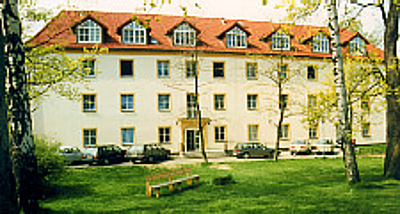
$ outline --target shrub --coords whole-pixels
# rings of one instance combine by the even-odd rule
[[[66,170],[65,171],[65,166],[64,159],[56,152],[61,144],[57,142],[52,141],[48,138],[43,136],[35,136],[34,138],[36,149],[37,165],[39,180],[40,185],[42,190],[41,194],[44,198],[51,190],[52,183],[65,174]]]

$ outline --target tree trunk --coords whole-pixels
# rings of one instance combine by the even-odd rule
[[[0,186],[0,213],[10,214],[14,214],[18,213],[17,195],[16,194],[15,178],[12,169],[12,164],[10,150],[9,134],[7,112],[8,107],[6,100],[6,76],[4,53],[4,38],[3,34],[2,25],[0,25],[0,175],[1,179]]]
[[[30,111],[29,97],[27,89],[27,75],[25,71],[25,57],[23,44],[21,38],[22,28],[18,13],[18,0],[9,0],[4,3],[3,15],[5,32],[5,51],[6,57],[5,64],[9,79],[9,102],[10,108],[11,140],[13,147],[13,152],[14,170],[16,177],[17,191],[20,208],[26,213],[38,213],[39,206],[37,201],[38,197],[37,192],[38,185],[37,166],[37,162],[35,154],[35,148],[32,133],[32,125]]]
[[[399,90],[400,79],[398,73],[398,63],[396,51],[397,51],[398,29],[398,24],[399,18],[397,6],[391,0],[391,2],[387,19],[385,23],[384,46],[384,52],[386,71],[386,78],[388,90],[386,95],[387,105],[386,121],[387,125],[386,148],[386,155],[384,167],[384,175],[389,178],[400,179],[400,128],[399,124],[400,118],[400,114]]]
[[[334,64],[333,74],[336,86],[336,93],[338,105],[338,128],[337,139],[343,143],[345,151],[345,169],[347,177],[349,183],[355,183],[360,182],[360,179],[353,145],[350,138],[349,122],[346,90],[345,83],[345,79],[343,69],[343,55],[342,57],[339,29],[338,19],[337,4],[335,0],[332,0],[330,5],[328,9],[329,13],[329,28],[331,36],[332,50],[332,60]]]
[[[278,91],[278,100],[279,105],[278,106],[280,109],[279,119],[277,129],[277,137],[275,146],[274,159],[276,161],[278,161],[279,152],[281,136],[282,136],[282,125],[284,117],[284,113],[286,108],[286,103],[284,103],[284,100],[281,100],[282,92],[282,88],[281,81],[279,78]]]

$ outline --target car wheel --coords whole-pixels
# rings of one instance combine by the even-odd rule
[[[249,153],[245,153],[244,155],[243,153],[243,158],[247,159],[251,157],[250,156]]]
[[[148,163],[149,162],[153,163],[154,161],[154,157],[150,156],[148,159]]]
[[[295,156],[293,155],[297,154],[293,151],[291,151],[291,155]]]

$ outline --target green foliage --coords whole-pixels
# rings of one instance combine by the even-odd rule
[[[43,191],[40,195],[47,195],[48,191],[51,189],[51,185],[56,181],[62,177],[66,172],[65,167],[66,165],[63,158],[56,152],[61,144],[57,142],[52,142],[47,138],[43,136],[35,136],[34,139],[36,148],[36,152],[38,171],[40,182],[41,188],[37,188]]]
[[[400,183],[396,181],[387,181],[382,178],[382,158],[357,158],[363,180],[360,185],[352,186],[346,185],[342,158],[332,159],[284,160],[277,162],[270,160],[246,162],[225,163],[233,169],[228,171],[215,168],[203,167],[199,165],[191,166],[193,174],[199,174],[201,183],[198,187],[177,193],[171,193],[163,188],[161,198],[149,197],[145,196],[145,175],[154,174],[162,170],[168,171],[169,169],[159,167],[151,168],[138,166],[105,168],[101,167],[96,167],[81,169],[70,169],[70,174],[58,182],[60,194],[41,202],[41,206],[51,213],[397,213],[400,208]],[[224,186],[218,186],[211,184],[215,178],[226,176],[228,172],[232,175],[237,183]]]

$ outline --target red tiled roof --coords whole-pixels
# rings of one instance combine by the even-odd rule
[[[172,39],[168,32],[181,23],[186,21],[195,27],[199,32],[198,38],[203,42],[197,49],[207,52],[230,53],[250,53],[279,54],[280,51],[271,50],[270,40],[264,41],[260,41],[264,38],[284,26],[287,33],[291,35],[291,51],[283,51],[288,55],[318,57],[330,57],[330,54],[316,53],[312,52],[310,43],[301,42],[311,38],[319,32],[323,32],[329,35],[329,31],[327,27],[322,27],[302,25],[292,25],[259,21],[239,20],[234,20],[219,18],[187,17],[164,15],[157,15],[126,13],[90,11],[62,11],[38,33],[33,38],[26,43],[29,46],[59,44],[68,48],[90,48],[94,44],[80,44],[76,42],[76,36],[71,28],[90,17],[105,28],[105,37],[102,44],[98,44],[99,48],[105,47],[110,49],[129,50],[169,50],[182,51],[194,49],[191,47],[174,46]],[[158,41],[160,44],[136,45],[121,43],[121,35],[118,34],[118,29],[134,17],[138,18],[143,23],[149,23],[150,36]],[[245,49],[237,48],[227,48],[225,42],[217,37],[221,35],[237,24],[249,34],[248,41],[249,47]],[[346,43],[355,36],[360,34],[345,30],[341,30],[341,42]],[[376,47],[367,43],[367,51],[375,56],[383,57],[383,51]]]

